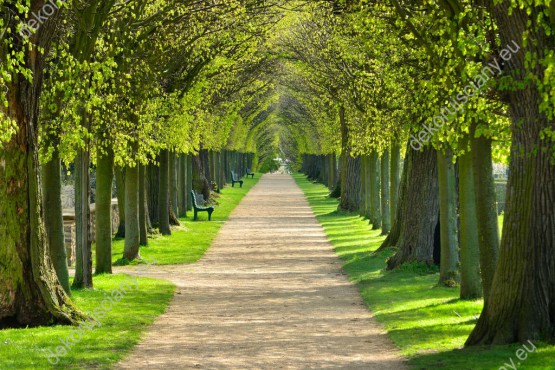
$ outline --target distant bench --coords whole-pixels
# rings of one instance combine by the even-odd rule
[[[208,218],[209,222],[211,220],[211,216],[214,210],[214,206],[206,206],[204,198],[202,194],[198,194],[191,190],[191,194],[194,212],[194,220],[195,222],[198,218],[198,212],[207,212],[208,214]]]
[[[248,176],[251,176],[251,178],[254,178],[254,172],[250,170],[252,169],[248,168],[246,170],[246,175],[248,179]]]
[[[239,183],[241,188],[242,188],[243,182],[243,180],[240,180],[237,175],[234,171],[231,171],[232,179],[232,187],[234,187],[235,183]]]

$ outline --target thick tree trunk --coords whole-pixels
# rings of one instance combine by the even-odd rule
[[[114,155],[111,149],[106,150],[99,148],[97,152],[96,181],[95,223],[96,235],[96,273],[112,273],[112,265],[111,261],[112,255],[112,209],[111,205]]]
[[[168,150],[162,150],[160,153],[159,184],[158,207],[158,212],[159,230],[162,235],[171,235],[170,220],[170,210],[169,187],[169,155]]]
[[[491,140],[483,137],[475,138],[475,123],[471,127],[471,147],[474,185],[476,204],[477,227],[480,255],[480,263],[483,285],[483,294],[485,303],[487,304],[493,281],[499,257],[499,233],[495,186],[493,175],[492,160],[492,151]]]
[[[89,167],[90,159],[88,149],[78,151],[75,163],[75,212],[76,234],[76,242],[75,251],[76,255],[75,274],[72,286],[75,288],[93,288],[92,271],[92,242],[90,226],[90,172]]]
[[[478,227],[476,213],[476,202],[474,180],[472,165],[472,153],[468,152],[459,157],[459,202],[460,224],[460,266],[461,278],[460,299],[475,299],[482,296],[482,286],[480,270],[480,249],[478,237]]]
[[[140,246],[148,246],[148,232],[149,228],[148,221],[148,204],[147,200],[146,179],[146,169],[144,165],[140,163],[139,168],[139,232],[139,242]]]
[[[118,209],[119,223],[117,232],[115,237],[121,238],[125,237],[125,169],[118,167],[115,170],[116,184],[118,204]]]
[[[460,282],[460,277],[458,269],[459,259],[457,229],[457,206],[455,169],[451,152],[445,154],[437,151],[439,193],[441,253],[439,285],[454,286]]]
[[[360,205],[360,157],[353,157],[349,155],[346,160],[344,180],[342,184],[341,190],[340,209],[351,212],[358,212]]]
[[[59,281],[67,294],[71,296],[65,241],[62,204],[61,199],[61,165],[57,149],[54,149],[51,160],[42,167],[42,183],[45,227],[48,241],[50,256]]]
[[[415,151],[408,148],[400,186],[399,205],[395,222],[391,232],[380,248],[381,249],[391,246],[397,246],[397,253],[387,261],[388,268],[392,269],[406,262],[417,262],[434,263],[434,249],[436,245],[435,234],[439,218],[439,211],[436,151],[432,148],[427,147],[420,151]]]
[[[389,181],[390,176],[389,172],[390,168],[389,157],[389,149],[386,149],[383,154],[380,162],[381,164],[381,214],[382,220],[381,224],[382,228],[382,235],[387,235],[390,231],[391,227],[390,220],[390,197],[389,190],[390,192]]]
[[[349,133],[346,121],[345,112],[345,108],[341,105],[339,112],[342,141],[342,151],[341,158],[342,162],[341,181],[341,194],[339,208],[346,211],[353,212],[357,212],[360,207],[360,157],[355,158],[351,156],[351,150],[349,142]]]
[[[140,240],[139,209],[139,166],[137,165],[132,167],[128,166],[125,171],[125,200],[126,222],[125,226],[126,230],[123,257],[129,261],[140,258],[139,252]]]
[[[31,71],[32,81],[21,75],[15,75],[6,85],[7,106],[0,108],[0,111],[12,119],[18,130],[9,140],[0,146],[0,240],[2,244],[0,251],[0,327],[15,326],[33,326],[58,323],[73,324],[84,317],[73,305],[59,282],[49,256],[49,248],[43,220],[42,199],[39,178],[40,167],[38,157],[37,142],[38,107],[42,82],[44,63],[44,55],[48,54],[49,46],[55,24],[55,18],[44,24],[31,39],[31,43],[45,49],[44,53],[40,53],[35,49],[23,44],[20,38],[14,37],[10,47],[15,54],[21,52],[22,63]],[[11,28],[14,33],[20,20],[12,16],[9,23],[5,23],[3,29]],[[33,0],[28,3],[32,11],[39,11],[43,3]],[[12,3],[4,4],[6,10],[15,14],[20,13]],[[4,52],[7,45],[0,46],[0,51]]]
[[[507,199],[499,259],[488,301],[475,328],[468,339],[467,344],[497,344],[531,340],[554,341],[555,333],[555,167],[552,162],[552,142],[542,139],[545,130],[554,128],[553,120],[546,117],[539,108],[544,104],[543,95],[539,92],[536,84],[530,83],[525,87],[504,91],[509,101],[510,113],[513,122],[511,156],[507,189]],[[555,45],[552,35],[546,36],[542,26],[528,28],[527,24],[535,24],[536,20],[545,18],[544,8],[537,6],[527,13],[529,5],[514,8],[511,1],[505,0],[492,4],[503,44],[511,44],[515,50],[523,32],[527,31],[527,39],[531,41],[506,62],[504,70],[515,76],[527,76],[525,56],[530,55],[536,56],[541,60]],[[546,64],[536,63],[534,71],[536,81],[544,81]]]

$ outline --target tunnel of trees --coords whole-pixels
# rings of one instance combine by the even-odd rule
[[[94,286],[94,273],[110,273],[112,234],[126,238],[122,262],[137,259],[153,228],[165,235],[191,209],[191,188],[207,198],[230,181],[231,170],[243,175],[248,167],[266,172],[276,169],[275,157],[286,159],[292,169],[326,185],[343,210],[367,217],[370,227],[388,235],[382,247],[395,250],[386,267],[392,270],[410,261],[439,265],[438,284],[460,289],[460,299],[484,298],[484,308],[466,345],[509,343],[531,339],[555,340],[555,7],[551,1],[426,1],[312,0],[137,1],[89,0],[45,3],[41,0],[0,0],[0,142],[0,327],[40,326],[55,323],[74,324],[84,316],[71,301],[63,233],[60,174],[71,167],[75,181],[76,248],[77,256],[74,288]],[[502,239],[499,235],[493,163],[504,163],[509,169]],[[95,173],[96,259],[93,272],[90,174]],[[116,183],[120,221],[118,230],[111,230],[112,184]],[[31,25],[29,14],[49,15]]]

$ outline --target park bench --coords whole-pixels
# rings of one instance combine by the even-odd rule
[[[241,188],[243,184],[243,180],[240,180],[237,175],[234,171],[231,171],[232,179],[232,186],[233,188],[235,183],[239,183]]]
[[[207,212],[208,214],[208,218],[209,222],[211,220],[211,216],[214,210],[214,206],[208,206],[204,203],[206,203],[202,194],[198,194],[191,190],[191,194],[194,212],[194,221],[196,221],[198,217],[198,212]]]
[[[246,171],[246,175],[248,179],[248,176],[252,176],[250,177],[254,178],[254,172],[252,172],[250,168],[247,168]]]

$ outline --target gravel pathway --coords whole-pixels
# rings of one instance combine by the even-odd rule
[[[386,336],[382,327],[371,316],[354,285],[350,283],[341,269],[341,262],[336,255],[301,191],[290,175],[265,175],[236,208],[201,261],[193,265],[162,266],[148,268],[147,275],[171,280],[178,286],[176,295],[166,313],[158,318],[142,340],[117,368],[124,369],[321,369],[325,368],[362,369],[406,369],[405,361]]]

